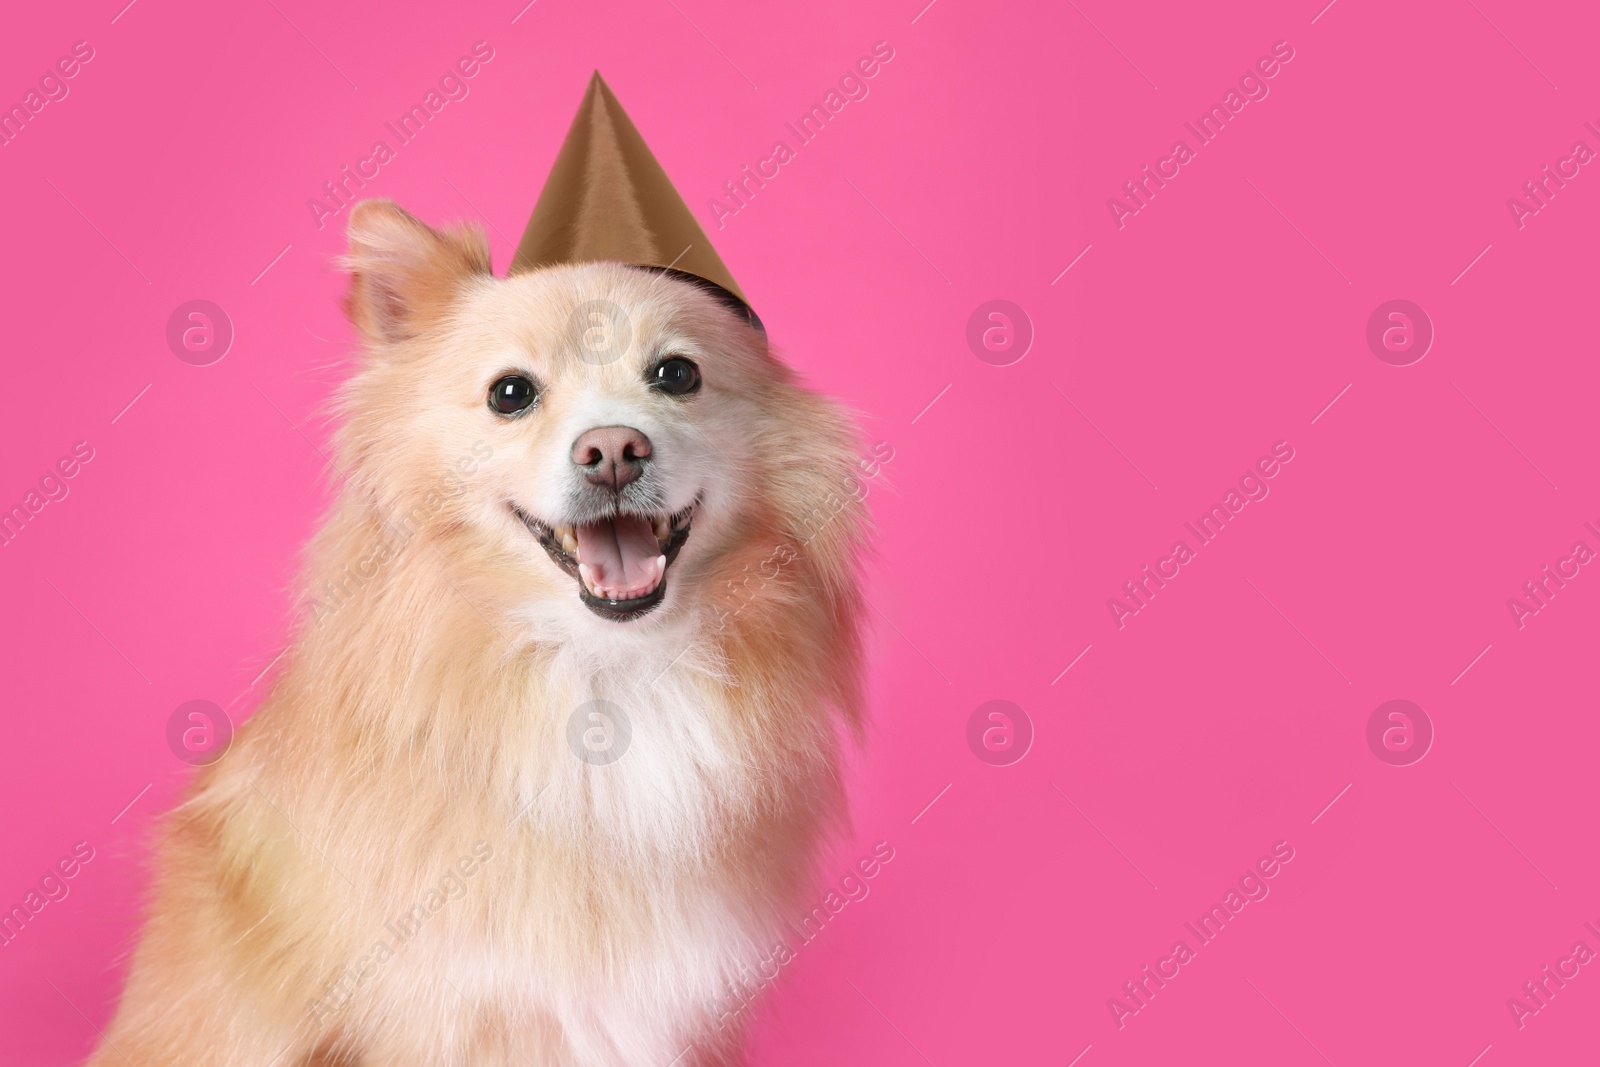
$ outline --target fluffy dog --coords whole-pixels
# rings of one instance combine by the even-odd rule
[[[740,1019],[723,1013],[742,968],[758,960],[799,906],[819,844],[842,817],[839,748],[860,725],[857,565],[864,522],[853,428],[837,407],[800,387],[758,333],[701,288],[668,274],[605,262],[497,278],[478,230],[434,231],[388,201],[364,201],[351,212],[347,311],[367,343],[361,367],[342,392],[334,463],[340,492],[308,553],[303,617],[270,696],[165,823],[152,907],[121,1003],[92,1067],[224,1067],[695,1064],[737,1061]]]

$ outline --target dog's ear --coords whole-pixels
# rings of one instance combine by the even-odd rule
[[[348,231],[349,251],[342,262],[353,278],[344,304],[347,316],[374,344],[392,344],[413,337],[431,320],[444,312],[467,280],[491,275],[487,241],[481,230],[470,225],[442,231],[431,228],[387,199],[359,201],[352,209]]]

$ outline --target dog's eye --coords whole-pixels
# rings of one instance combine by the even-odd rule
[[[650,383],[652,387],[674,395],[685,395],[697,391],[701,383],[700,373],[695,363],[683,357],[672,357],[659,364]]]
[[[529,407],[537,397],[539,391],[533,381],[523,375],[507,375],[494,382],[489,391],[488,402],[491,409],[503,415],[513,415]]]

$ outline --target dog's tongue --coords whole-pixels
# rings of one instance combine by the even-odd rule
[[[653,585],[656,577],[655,560],[661,553],[649,518],[634,516],[619,516],[614,519],[576,526],[575,530],[582,561],[595,571],[597,579],[609,587],[625,589],[643,589]]]

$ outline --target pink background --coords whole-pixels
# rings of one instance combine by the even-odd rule
[[[0,555],[5,731],[0,756],[0,904],[9,909],[79,839],[97,856],[0,956],[0,1062],[75,1064],[110,1012],[135,919],[148,828],[189,774],[163,740],[168,714],[197,697],[249,714],[285,632],[285,586],[322,501],[317,408],[340,378],[351,335],[338,310],[340,226],[316,229],[305,203],[480,39],[496,57],[368,187],[429,219],[484,218],[502,270],[593,68],[599,66],[704,224],[707,202],[880,39],[895,59],[713,239],[791,361],[896,450],[872,496],[882,557],[871,573],[874,731],[854,786],[856,838],[839,846],[836,872],[887,839],[896,857],[785,971],[753,1034],[755,1064],[1541,1064],[1594,1058],[1600,967],[1587,966],[1520,1031],[1505,1002],[1600,922],[1594,671],[1600,580],[1588,567],[1520,631],[1505,602],[1600,522],[1593,315],[1600,178],[1587,167],[1519,231],[1505,201],[1600,122],[1593,11],[1507,3],[1139,5],[826,2],[779,7],[712,1],[349,4],[96,2],[11,11],[0,47],[0,100],[11,103],[80,38],[97,54],[0,156],[7,238],[0,504],[9,509],[80,439],[96,456]],[[1280,439],[1296,451],[1271,488],[1119,631],[1105,604]],[[1280,839],[1297,851],[1270,889],[1120,1030],[1106,1004]],[[1296,51],[1269,89],[1119,231],[1105,203],[1282,39]],[[167,315],[195,297],[221,304],[238,334],[220,363],[190,367],[166,348]],[[1438,338],[1414,366],[1381,363],[1364,341],[1368,315],[1394,297],[1424,307]],[[1438,735],[1420,763],[1391,767],[1367,747],[1368,715],[1394,697],[1420,704]],[[1014,366],[982,363],[965,342],[968,315],[994,297],[1025,308],[1037,339]],[[1020,763],[991,767],[967,747],[967,717],[991,698],[1017,702],[1037,734]]]

